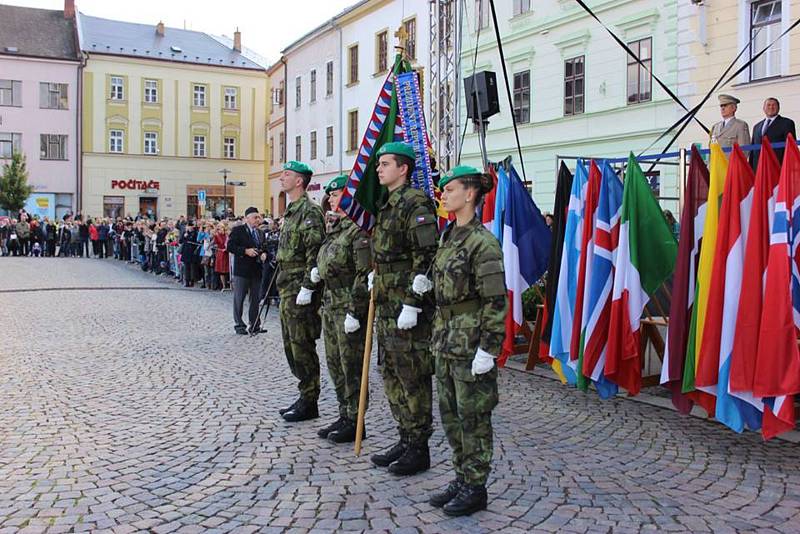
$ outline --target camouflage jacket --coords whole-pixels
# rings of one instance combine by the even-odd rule
[[[433,272],[434,292],[436,303],[432,334],[432,351],[434,355],[454,358],[471,359],[479,347],[493,355],[499,355],[505,334],[505,320],[507,309],[507,300],[502,253],[498,241],[475,216],[467,225],[461,227],[452,222],[444,232],[434,261]]]
[[[432,306],[430,298],[419,297],[412,289],[413,278],[418,274],[428,274],[428,270],[436,251],[438,232],[436,224],[437,220],[433,201],[422,192],[406,184],[391,192],[386,202],[378,212],[372,236],[373,258],[376,267],[375,290],[375,299],[378,316],[398,316],[402,303],[420,308]]]
[[[310,289],[315,289],[316,285],[310,281],[310,272],[316,265],[318,250],[324,238],[324,221],[321,208],[312,202],[305,193],[298,199],[290,203],[285,212],[283,225],[280,232],[279,244],[276,256],[281,272],[276,281],[282,296],[298,293],[301,286]]]
[[[367,286],[367,276],[371,268],[370,240],[366,232],[346,217],[336,217],[328,224],[326,239],[320,248],[317,257],[317,266],[325,287],[325,306],[335,306],[343,308],[354,317],[362,321],[366,319],[369,297]]]

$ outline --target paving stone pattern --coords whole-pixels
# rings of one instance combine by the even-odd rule
[[[230,296],[190,290],[112,260],[1,258],[0,267],[0,532],[79,532],[93,530],[121,532],[321,532],[358,531],[415,532],[631,532],[652,531],[699,532],[800,531],[800,452],[795,444],[778,441],[763,443],[757,434],[738,435],[712,423],[622,399],[604,402],[541,377],[509,370],[500,373],[501,403],[495,412],[495,459],[489,487],[489,509],[472,517],[452,519],[426,504],[429,493],[450,481],[449,451],[436,415],[431,471],[411,478],[396,478],[369,464],[368,455],[391,444],[397,435],[374,367],[364,455],[355,459],[351,446],[337,446],[316,438],[317,427],[335,417],[335,397],[323,369],[322,419],[289,426],[276,413],[295,398],[296,388],[283,356],[276,316],[271,312],[268,333],[251,338],[233,334]],[[58,288],[161,288],[8,292],[15,288]]]

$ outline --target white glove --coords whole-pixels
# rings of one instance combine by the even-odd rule
[[[494,357],[482,349],[478,347],[472,363],[471,372],[473,376],[484,374],[492,370],[495,364]]]
[[[417,316],[422,310],[418,308],[404,304],[401,312],[397,320],[397,327],[402,330],[408,330],[414,328],[417,324]]]
[[[373,270],[368,274],[367,283],[368,291],[372,292],[374,281],[375,271]]]
[[[346,316],[344,323],[344,329],[345,333],[350,334],[356,332],[360,327],[360,323],[358,319],[352,316],[348,313]]]
[[[311,302],[312,295],[314,291],[306,288],[302,286],[296,298],[296,305],[300,306],[304,306],[310,304]]]
[[[319,273],[319,271],[317,267],[313,267],[310,273],[310,280],[315,284],[320,282],[321,280]]]
[[[432,282],[424,275],[419,274],[414,277],[412,285],[412,289],[417,295],[422,296],[433,288]]]

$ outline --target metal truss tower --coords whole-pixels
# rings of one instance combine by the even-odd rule
[[[429,110],[430,126],[429,136],[441,172],[448,170],[457,164],[459,145],[459,84],[460,25],[461,9],[459,9],[459,0],[429,0],[430,52]]]

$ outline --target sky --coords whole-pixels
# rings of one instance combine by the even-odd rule
[[[242,34],[242,45],[253,50],[273,63],[280,58],[280,52],[294,41],[359,0],[132,0],[119,2],[106,0],[76,0],[77,9],[87,15],[125,21],[156,25],[161,20],[168,27],[183,28],[231,37],[237,26]],[[0,3],[30,7],[63,10],[64,0],[0,0]]]

